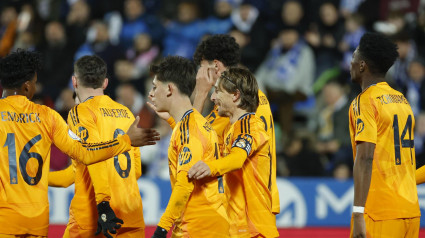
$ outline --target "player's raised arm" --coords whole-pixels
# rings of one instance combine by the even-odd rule
[[[85,143],[71,131],[58,113],[52,110],[52,123],[54,135],[51,135],[53,143],[63,152],[70,156],[72,159],[76,159],[82,163],[87,165],[103,161],[130,150],[132,144],[136,146],[155,144],[155,141],[159,139],[158,133],[152,129],[137,128],[138,119],[137,118],[125,135],[119,136],[116,139],[104,142],[94,143]]]

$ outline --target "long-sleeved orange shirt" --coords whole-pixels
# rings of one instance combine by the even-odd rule
[[[2,182],[0,189],[0,224],[8,224],[0,226],[0,234],[29,234],[41,236],[47,236],[49,220],[49,206],[47,192],[48,186],[48,175],[50,160],[50,150],[52,142],[62,151],[74,159],[78,159],[87,164],[98,162],[131,149],[129,137],[126,135],[110,141],[90,144],[81,141],[72,133],[60,115],[48,107],[33,103],[23,96],[11,96],[0,99],[0,158],[3,162],[0,166],[0,178]]]
[[[88,166],[78,163],[74,163],[75,169],[75,194],[70,206],[70,219],[74,219],[83,229],[96,229],[98,216],[96,205],[103,201],[109,201],[111,206],[117,217],[124,221],[123,227],[144,228],[143,209],[142,202],[136,177],[141,174],[140,155],[140,151],[138,147],[133,147],[132,151],[126,152],[109,160]],[[70,112],[68,118],[68,123],[72,131],[87,142],[111,139],[115,138],[127,131],[134,120],[134,116],[128,108],[114,101],[105,95],[87,98],[87,100],[74,107]]]

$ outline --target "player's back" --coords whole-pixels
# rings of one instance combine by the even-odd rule
[[[276,144],[274,124],[273,116],[271,110],[269,102],[265,94],[260,90],[258,91],[259,99],[259,105],[255,114],[259,118],[263,121],[265,130],[269,138],[268,142],[270,147],[271,167],[271,172],[269,180],[268,187],[272,194],[272,207],[273,213],[277,214],[280,213],[280,203],[279,194],[276,181],[276,167],[277,169],[276,160]]]
[[[76,163],[75,195],[71,203],[70,213],[82,228],[92,229],[97,227],[97,214],[96,205],[102,197],[110,197],[110,204],[116,215],[124,221],[123,227],[144,227],[142,202],[136,178],[136,170],[141,168],[137,164],[136,160],[140,160],[140,155],[134,153],[141,153],[137,147],[111,159],[95,165],[86,166],[81,164]],[[114,101],[107,96],[103,95],[89,98],[84,102],[74,107],[69,114],[68,121],[72,130],[84,140],[88,142],[110,140],[126,132],[134,120],[134,117],[129,109],[122,105]],[[95,197],[95,187],[97,192]],[[92,178],[96,175],[96,179]]]
[[[47,232],[49,215],[49,208],[47,192],[47,175],[49,170],[50,160],[50,150],[52,142],[52,138],[55,136],[54,129],[56,125],[55,119],[61,116],[47,107],[33,103],[24,96],[10,96],[5,98],[0,99],[0,145],[0,156],[1,160],[0,171],[1,186],[0,189],[0,225],[0,233],[7,234],[23,234],[27,233],[38,235],[47,236]]]
[[[170,176],[173,188],[176,180],[177,173],[181,171],[188,171],[192,165],[201,160],[208,161],[218,159],[219,155],[218,141],[216,133],[206,119],[200,113],[191,108],[176,125],[172,133],[169,149],[169,154]],[[188,201],[184,212],[181,219],[182,223],[175,226],[186,228],[194,234],[199,234],[195,231],[203,228],[204,226],[212,228],[207,224],[214,223],[214,216],[221,222],[224,220],[227,224],[227,215],[224,206],[224,193],[222,181],[215,178],[206,178],[198,181],[194,181],[194,188]]]
[[[267,237],[276,237],[277,233],[275,221],[275,216],[272,211],[272,196],[269,185],[271,174],[271,166],[270,147],[268,142],[269,138],[264,128],[264,123],[253,113],[247,113],[232,124],[227,133],[223,152],[223,156],[229,155],[233,147],[238,147],[244,149],[248,156],[244,164],[241,169],[225,174],[226,193],[228,200],[228,213],[231,224],[231,235],[242,235],[246,233],[251,233],[254,237],[258,232]]]
[[[386,82],[381,82],[368,88],[355,99],[354,99],[350,108],[350,133],[352,138],[354,157],[356,157],[356,141],[370,142],[375,144],[371,183],[365,207],[365,211],[373,220],[384,220],[400,218],[408,218],[420,216],[416,186],[415,175],[416,163],[415,158],[413,129],[415,123],[413,113],[409,104],[405,97],[399,92],[393,89]]]

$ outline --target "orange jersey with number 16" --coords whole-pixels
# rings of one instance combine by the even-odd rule
[[[50,150],[52,142],[61,150],[73,158],[82,158],[86,161],[96,161],[100,158],[107,158],[130,149],[130,144],[127,136],[109,142],[94,144],[88,144],[77,140],[77,136],[70,132],[65,122],[57,112],[47,107],[33,103],[23,96],[10,96],[0,99],[0,182],[0,234],[29,234],[39,236],[47,236],[49,220],[48,185],[48,176],[50,161]],[[123,143],[124,138],[128,143]]]
[[[367,142],[375,144],[375,148],[373,160],[371,181],[367,199],[365,206],[365,213],[375,221],[419,217],[420,215],[415,177],[416,161],[415,162],[414,135],[413,137],[415,123],[414,116],[410,106],[404,95],[393,89],[384,81],[366,88],[352,103],[349,111],[350,125],[350,134],[352,143],[354,159],[356,156],[356,146],[358,142]]]

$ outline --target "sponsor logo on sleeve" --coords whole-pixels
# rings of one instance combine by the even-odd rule
[[[356,122],[356,135],[359,135],[364,129],[364,123],[359,117]]]

